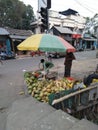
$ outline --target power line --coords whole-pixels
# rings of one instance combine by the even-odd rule
[[[90,9],[88,9],[90,8],[86,6],[88,5],[83,5],[83,4],[76,0],[74,0],[75,2],[87,10],[92,13],[96,13]],[[96,9],[96,11],[97,11],[97,10]]]
[[[93,8],[90,6],[89,6],[87,1],[84,1],[84,5],[93,10],[98,12],[98,10],[94,8]]]

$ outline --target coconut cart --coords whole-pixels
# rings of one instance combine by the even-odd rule
[[[83,82],[81,82],[77,84],[77,81],[75,81],[71,89],[67,90],[61,91],[58,93],[54,94],[50,94],[49,97],[49,102],[53,107],[57,109],[61,109],[66,112],[80,119],[83,118],[87,118],[87,119],[92,121],[98,124],[98,78],[95,79],[94,78],[89,86],[85,86]],[[98,64],[95,71],[95,72],[92,73],[98,72]]]
[[[98,79],[94,79],[90,86],[85,86],[83,82],[75,79],[71,77],[67,78],[63,78],[59,79],[53,78],[56,76],[51,74],[50,75],[48,78],[44,78],[40,77],[41,72],[35,71],[37,72],[25,72],[24,76],[28,92],[31,96],[35,98],[39,101],[41,102],[45,102],[49,104],[53,107],[57,109],[61,109],[66,112],[80,119],[85,117],[88,119],[96,121],[97,120],[98,108]]]

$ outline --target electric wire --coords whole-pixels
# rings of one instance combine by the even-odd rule
[[[96,13],[95,12],[91,10],[91,8],[92,7],[88,7],[85,3],[85,5],[77,0],[74,0],[75,2],[87,10],[92,13]],[[94,11],[95,9],[92,8]],[[96,10],[96,11],[97,11],[98,10]],[[89,9],[89,8],[90,8],[90,9]]]
[[[94,7],[89,6],[87,1],[88,0],[84,1],[84,5],[92,10],[97,11],[98,13],[98,9],[92,8]],[[94,4],[94,3],[93,2],[93,4]]]

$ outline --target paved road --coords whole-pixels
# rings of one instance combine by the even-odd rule
[[[35,57],[30,57],[22,58],[11,60],[6,60],[2,66],[0,66],[0,130],[5,130],[6,118],[8,109],[11,107],[12,101],[13,103],[16,99],[20,99],[25,97],[25,95],[20,95],[19,93],[22,91],[24,91],[24,79],[23,77],[24,71],[29,71],[38,69],[38,63],[42,57],[37,56]],[[76,52],[75,55],[77,59],[77,60],[73,62],[72,72],[72,76],[79,78],[77,77],[82,78],[87,71],[89,72],[90,71],[94,70],[95,67],[98,63],[98,59],[96,59],[96,51],[87,51],[83,52]],[[64,58],[59,58],[61,59],[53,59],[53,63],[56,65],[55,70],[59,72],[58,77],[63,76],[64,68],[64,64],[63,66],[64,60]]]

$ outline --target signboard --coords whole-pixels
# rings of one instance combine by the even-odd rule
[[[81,34],[72,34],[72,38],[81,38]]]

